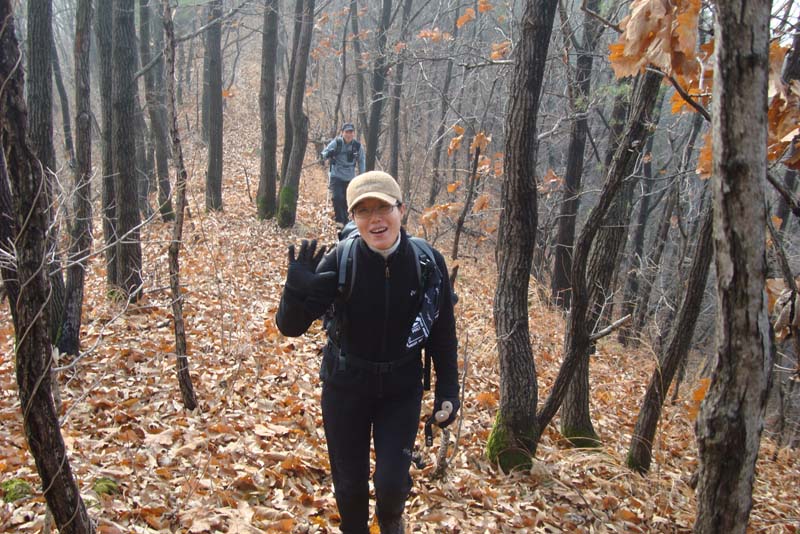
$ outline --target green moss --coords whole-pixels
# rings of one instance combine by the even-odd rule
[[[33,489],[25,480],[14,478],[0,483],[0,488],[3,492],[3,499],[7,504],[29,496],[33,494]]]
[[[282,228],[287,228],[293,226],[296,216],[297,192],[296,188],[285,184],[281,189],[279,197],[279,204],[277,218],[278,225]]]
[[[509,428],[502,420],[500,413],[498,412],[495,423],[487,441],[486,451],[487,457],[492,463],[498,464],[504,473],[509,473],[516,470],[529,470],[532,465],[532,459],[535,454],[539,434],[534,427],[515,439],[511,434]]]
[[[602,442],[597,434],[590,428],[562,428],[561,431],[565,438],[570,441],[572,446],[578,448],[598,448],[602,446]]]
[[[119,485],[114,479],[107,477],[99,477],[93,484],[93,490],[99,495],[109,495],[122,493],[121,492]]]

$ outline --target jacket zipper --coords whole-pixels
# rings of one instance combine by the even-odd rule
[[[382,343],[382,355],[385,362],[387,352],[387,339],[388,335],[389,313],[390,309],[389,305],[390,291],[390,277],[389,262],[387,258],[385,262],[385,300],[384,321],[384,325]]]

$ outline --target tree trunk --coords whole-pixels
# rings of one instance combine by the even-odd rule
[[[49,324],[51,340],[54,344],[58,343],[58,338],[63,319],[65,290],[58,247],[57,201],[58,189],[55,177],[56,165],[55,150],[53,145],[52,96],[52,55],[54,51],[52,28],[52,7],[51,0],[32,0],[27,4],[28,30],[27,40],[28,56],[27,74],[28,78],[27,104],[29,112],[28,127],[32,150],[45,169],[45,193],[48,218],[47,249],[50,295],[48,302],[51,320]]]
[[[292,52],[287,83],[284,111],[284,144],[282,156],[280,182],[282,187],[285,182],[294,139],[294,127],[292,113],[292,103],[294,83],[297,69],[296,64],[297,64],[302,24],[304,0],[295,0],[293,41]],[[302,90],[305,90],[304,84]]]
[[[140,219],[137,201],[136,148],[135,116],[136,110],[136,84],[134,80],[136,61],[135,55],[134,0],[113,0],[113,105],[114,109],[113,126],[117,231],[116,250],[117,272],[117,286],[131,302],[141,298],[142,280],[142,259],[140,237]]]
[[[260,176],[257,197],[257,211],[259,219],[268,219],[274,217],[276,210],[277,163],[277,130],[276,97],[277,37],[279,11],[278,0],[265,0],[265,8],[262,43],[261,82],[259,100],[261,127],[261,143]]]
[[[391,93],[390,131],[391,135],[390,155],[388,168],[389,174],[399,180],[400,127],[400,113],[405,62],[402,55],[398,58],[398,62],[394,69],[395,73]],[[399,42],[404,42],[407,37],[408,29],[408,20],[410,16],[413,0],[404,0],[400,35]]]
[[[347,73],[347,48],[348,26],[350,16],[348,12],[348,16],[343,25],[342,31],[341,50],[341,70],[339,86],[337,93],[333,116],[333,120],[330,125],[329,138],[334,138],[337,134],[337,130],[342,122],[349,122],[350,118],[340,121],[340,115],[342,99],[345,89],[348,76]]]
[[[650,203],[654,182],[652,170],[652,157],[643,162],[643,187],[639,205],[639,209],[632,239],[632,248],[629,273],[626,279],[622,300],[620,316],[632,315],[635,310],[636,297],[640,290],[640,278],[643,274],[644,262],[644,248],[646,231],[650,213]],[[631,332],[630,321],[626,324],[621,326],[618,332],[617,339],[623,346],[627,346]],[[645,154],[652,154],[654,137],[652,134],[648,139]]]
[[[553,0],[526,0],[521,24],[521,35],[515,51],[516,57],[510,82],[506,127],[504,174],[500,205],[504,207],[501,213],[496,252],[498,275],[493,307],[500,364],[500,405],[487,445],[489,461],[498,462],[504,471],[529,467],[539,442],[542,427],[537,424],[536,410],[538,399],[536,372],[529,335],[527,294],[537,226],[537,196],[535,174],[538,148],[536,122],[544,71],[557,2]]]
[[[380,139],[382,111],[385,98],[384,91],[388,65],[386,47],[387,33],[391,20],[392,0],[383,0],[381,18],[377,36],[378,47],[372,77],[372,85],[369,124],[366,142],[365,167],[368,172],[375,169]]]
[[[625,164],[609,170],[618,173],[617,177],[609,176],[608,181],[623,180],[621,185],[598,229],[588,259],[586,284],[588,293],[589,305],[585,328],[591,333],[601,321],[605,308],[611,300],[613,276],[626,241],[631,213],[633,192],[638,181],[634,168],[641,155],[641,148],[646,145],[644,137],[650,134],[649,129],[642,129],[640,139],[632,139],[633,143],[628,145]],[[590,447],[599,445],[599,438],[592,425],[589,406],[589,357],[594,348],[591,342],[579,357],[572,380],[567,389],[562,408],[561,433],[577,447]],[[649,92],[659,93],[660,76],[651,73],[638,78],[634,91],[639,93],[641,108],[632,110],[630,114],[649,125],[652,121],[653,111],[657,101]]]
[[[209,138],[208,158],[205,193],[205,203],[207,211],[217,211],[223,209],[222,193],[222,174],[223,164],[222,160],[223,140],[222,78],[222,59],[220,43],[221,39],[221,22],[217,20],[208,28],[206,38],[207,42],[206,51],[209,57]],[[213,0],[210,7],[210,19],[219,19],[222,15],[222,0]]]
[[[23,70],[19,68],[20,53],[16,37],[11,0],[0,0],[0,86],[4,88],[0,95],[0,135],[4,157],[0,158],[13,191],[13,222],[16,256],[15,288],[8,295],[18,292],[10,303],[16,336],[15,359],[20,405],[28,448],[35,461],[47,503],[61,534],[80,534],[93,533],[94,529],[72,473],[51,392],[51,374],[52,350],[48,330],[49,312],[47,304],[49,290],[46,270],[42,268],[45,263],[47,232],[49,223],[47,199],[42,193],[47,179],[34,152],[27,146],[27,111],[24,98]],[[46,47],[39,45],[49,53],[53,50],[52,43]],[[5,283],[12,279],[5,278],[10,266],[3,269]],[[8,191],[4,184],[3,188],[6,201]]]
[[[556,240],[553,246],[555,253],[551,281],[552,300],[554,304],[568,310],[570,303],[569,289],[571,285],[569,277],[572,266],[572,250],[574,242],[577,213],[580,205],[580,196],[588,123],[587,117],[589,100],[591,92],[591,77],[594,53],[602,28],[594,17],[585,15],[583,26],[584,44],[580,47],[576,61],[574,91],[569,90],[571,111],[576,116],[571,125],[567,157],[567,164],[564,179],[564,190],[558,223]],[[590,0],[587,4],[587,9],[596,13],[600,0]]]
[[[76,118],[74,190],[73,205],[73,220],[71,224],[69,260],[67,271],[64,321],[61,338],[62,351],[68,354],[77,355],[80,349],[80,332],[85,274],[92,243],[92,225],[91,188],[92,162],[91,139],[90,62],[92,9],[91,0],[79,0],[76,13],[76,28],[74,54],[76,76],[75,93]]]
[[[369,130],[365,90],[364,73],[365,69],[362,54],[360,33],[359,28],[358,5],[357,0],[350,0],[350,14],[353,37],[354,63],[356,75],[356,88],[358,107],[358,116],[359,126],[366,140],[369,136]]]
[[[443,147],[447,115],[450,106],[449,89],[452,80],[453,62],[452,52],[448,59],[446,71],[441,93],[441,97],[440,118],[433,149],[432,172],[432,180],[426,206],[430,207],[434,205],[437,197],[441,188],[442,177],[443,173],[440,168],[440,164]],[[459,11],[454,12],[453,39],[453,48],[457,42],[458,28],[457,20]]]
[[[591,248],[614,199],[624,186],[630,162],[636,152],[634,147],[642,145],[647,133],[647,118],[654,106],[662,76],[648,70],[644,75],[640,75],[632,98],[631,109],[623,134],[619,140],[617,149],[608,167],[607,178],[597,203],[590,213],[577,240],[573,259],[572,282],[572,302],[564,343],[564,359],[549,396],[538,416],[538,423],[542,428],[550,422],[560,406],[581,359],[587,356],[592,344],[589,315],[591,311],[592,295],[587,283],[587,274]]]
[[[295,221],[300,178],[308,136],[308,118],[303,111],[303,102],[305,91],[307,68],[313,29],[315,0],[305,0],[303,9],[299,43],[295,55],[297,59],[293,78],[291,115],[294,138],[292,144],[292,149],[280,194],[277,221],[280,227],[285,228],[293,226]]]
[[[63,133],[64,136],[65,150],[69,159],[70,166],[74,168],[75,160],[75,151],[73,143],[69,102],[61,71],[59,59],[55,45],[52,52],[52,64],[53,76],[59,96],[59,100],[61,109]]]
[[[146,86],[146,99],[151,128],[155,142],[155,157],[156,183],[158,194],[158,207],[162,220],[166,222],[174,220],[175,215],[172,207],[171,190],[169,174],[169,144],[167,128],[166,98],[164,83],[164,63],[162,51],[164,47],[163,28],[159,17],[152,24],[150,15],[153,8],[148,5],[151,0],[139,0],[147,4],[140,4],[140,23],[142,30],[140,45],[142,52],[141,63],[146,66],[150,61],[150,51],[149,38],[145,47],[145,36],[150,34],[152,28],[153,48],[158,55],[158,59],[153,67],[148,70],[151,82],[147,83],[147,73],[145,74]],[[145,60],[145,50],[147,57]]]
[[[628,466],[641,473],[648,472],[652,458],[652,445],[666,395],[678,367],[688,354],[703,298],[713,251],[711,236],[712,232],[713,210],[709,208],[705,214],[703,226],[699,232],[686,287],[676,321],[670,333],[670,340],[666,350],[660,358],[649,382],[645,396],[640,409],[632,436],[627,459]]]
[[[766,262],[764,227],[766,223],[763,184],[766,178],[767,94],[770,3],[750,0],[729,0],[716,3],[714,90],[712,113],[713,148],[714,238],[718,301],[717,324],[717,357],[709,388],[696,423],[699,459],[699,480],[697,488],[697,514],[694,530],[699,533],[722,532],[745,533],[752,504],[752,490],[766,403],[767,382],[771,365],[771,345],[765,288]]]
[[[106,269],[106,280],[109,287],[116,286],[118,278],[116,256],[117,223],[115,201],[116,196],[114,172],[113,131],[113,118],[112,87],[113,71],[112,44],[113,6],[111,1],[107,0],[98,2],[97,7],[95,31],[97,37],[100,67],[100,88],[102,123],[102,216]]]
[[[183,296],[180,287],[179,253],[182,240],[182,233],[186,199],[186,190],[187,172],[184,164],[175,103],[175,39],[172,15],[168,0],[162,0],[164,29],[167,36],[167,46],[165,52],[167,67],[167,95],[170,114],[171,140],[173,144],[175,166],[177,171],[176,187],[177,191],[177,212],[174,220],[172,238],[169,247],[169,270],[176,343],[176,370],[184,406],[188,411],[197,408],[197,402],[189,373],[184,319],[183,318]]]
[[[673,185],[667,201],[656,233],[650,247],[650,253],[642,260],[642,273],[641,277],[644,281],[636,298],[632,331],[641,334],[648,316],[648,309],[651,292],[655,278],[660,268],[663,253],[667,240],[673,212],[678,203],[680,190],[680,182],[676,181]],[[682,154],[678,175],[682,175],[687,172],[691,163],[697,137],[703,124],[703,117],[697,113],[693,118],[690,133]],[[628,336],[628,343],[638,344],[638,338]]]

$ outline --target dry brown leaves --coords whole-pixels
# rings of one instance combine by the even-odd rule
[[[279,334],[273,321],[285,273],[286,245],[303,237],[334,236],[322,167],[307,167],[302,181],[298,223],[293,230],[279,230],[274,223],[256,221],[253,201],[258,171],[257,89],[241,86],[226,110],[224,213],[204,214],[202,188],[204,152],[187,136],[191,212],[181,258],[191,373],[201,408],[189,414],[182,408],[176,379],[167,272],[168,225],[152,222],[143,233],[147,286],[146,300],[127,309],[105,298],[102,259],[92,260],[86,296],[83,347],[93,349],[81,359],[61,361],[62,427],[73,470],[100,533],[194,533],[335,532],[338,518],[332,492],[321,422],[317,373],[324,336],[317,324],[304,338],[286,339]],[[545,432],[533,470],[505,477],[485,460],[484,450],[499,400],[497,355],[491,316],[495,276],[490,245],[467,243],[460,265],[457,312],[462,354],[470,359],[458,446],[446,481],[430,481],[435,451],[424,451],[430,467],[413,473],[415,484],[407,507],[410,531],[424,533],[615,532],[689,532],[695,512],[693,492],[687,483],[697,463],[691,418],[687,415],[693,383],[686,386],[677,405],[666,405],[654,449],[654,470],[644,478],[630,472],[623,462],[640,401],[655,360],[651,353],[626,350],[607,338],[592,359],[592,414],[604,446],[595,452],[569,449],[553,425]],[[13,367],[13,333],[7,315],[0,328],[5,357],[0,365],[0,480],[21,477],[37,489],[35,496],[0,506],[0,531],[41,532],[45,505],[35,467],[25,445]],[[796,452],[779,450],[766,438],[758,465],[751,525],[755,532],[784,532],[796,526],[800,465]],[[543,304],[532,289],[529,319],[542,399],[560,365],[564,326],[563,317]],[[122,486],[120,494],[99,496],[91,488],[100,476],[115,478]],[[257,68],[248,63],[239,80],[257,84]]]

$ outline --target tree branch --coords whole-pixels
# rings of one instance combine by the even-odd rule
[[[632,315],[629,314],[619,319],[605,328],[597,332],[592,334],[589,338],[592,343],[610,334],[631,319]]]
[[[611,22],[603,17],[599,14],[591,10],[586,7],[586,0],[582,0],[581,10],[588,15],[596,19],[606,26],[612,29],[618,33],[622,33],[622,29],[617,25]]]
[[[799,218],[800,218],[800,203],[794,197],[791,192],[787,190],[785,186],[768,172],[767,175],[767,179],[785,200],[790,207],[793,214]]]

